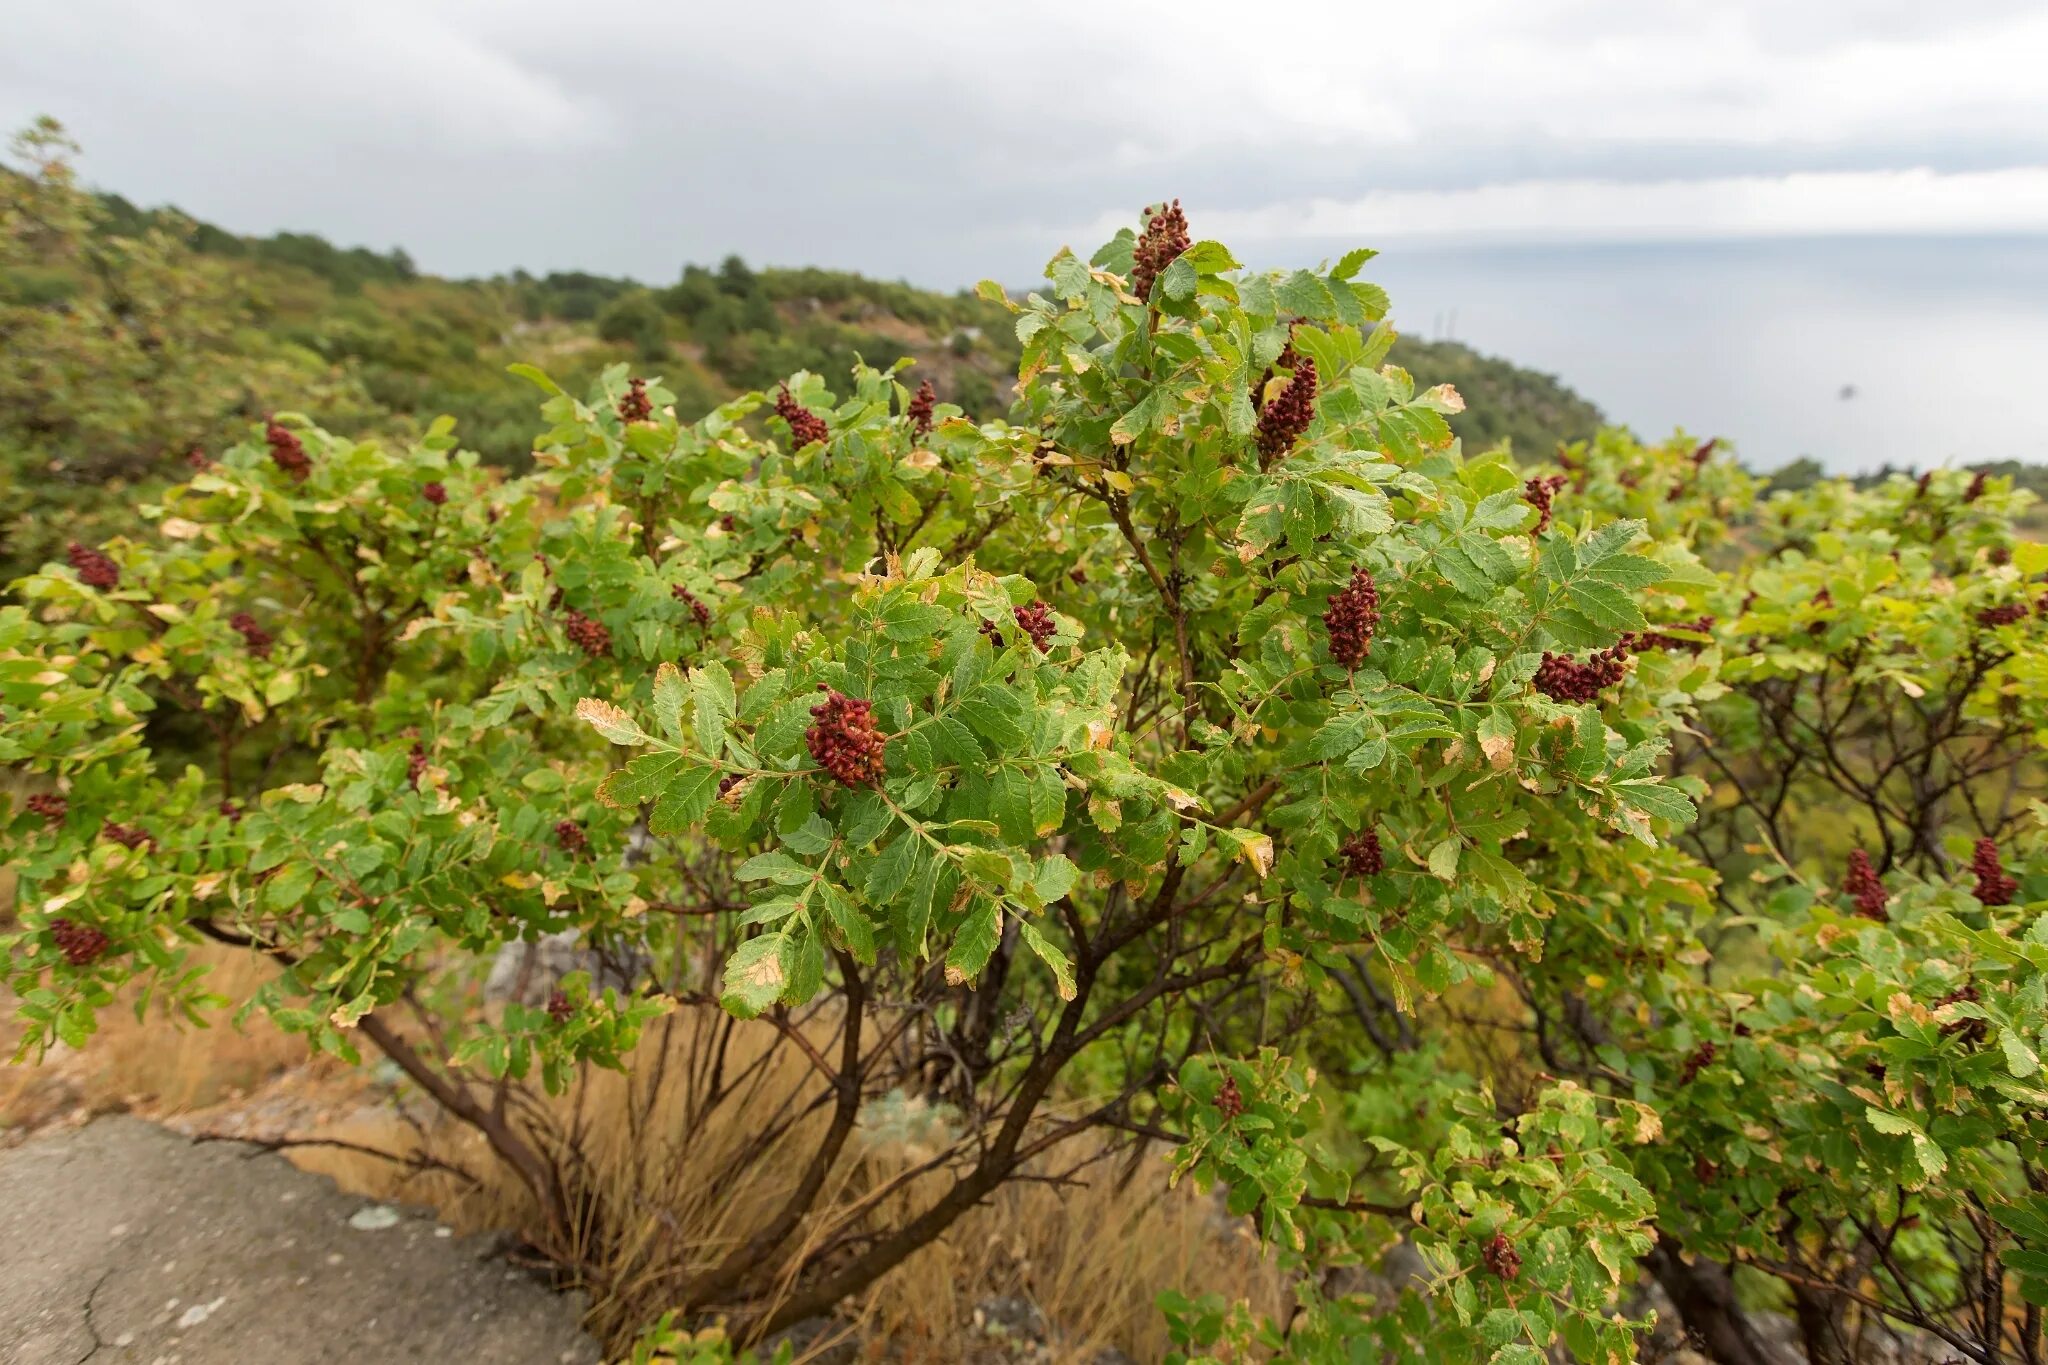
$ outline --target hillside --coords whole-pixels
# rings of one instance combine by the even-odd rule
[[[76,149],[52,123],[17,140],[12,168],[0,167],[0,582],[57,555],[71,538],[91,542],[118,531],[105,510],[118,493],[177,475],[187,457],[239,439],[271,410],[294,409],[335,430],[408,439],[442,413],[453,417],[464,444],[495,465],[523,468],[531,445],[532,390],[505,373],[512,361],[539,362],[574,389],[619,359],[666,380],[685,419],[803,368],[837,380],[860,358],[884,364],[906,356],[946,401],[985,416],[1005,411],[1019,350],[1008,314],[989,301],[815,268],[753,268],[735,255],[714,267],[689,265],[667,286],[578,272],[456,280],[420,272],[406,252],[340,247],[311,232],[242,237],[167,208],[144,209],[117,194],[86,191],[71,168]],[[1469,404],[1452,426],[1466,441],[1487,446],[1507,438],[1527,454],[1593,434],[1600,412],[1559,382],[1454,344],[1401,340],[1392,355],[1424,384],[1455,383]]]

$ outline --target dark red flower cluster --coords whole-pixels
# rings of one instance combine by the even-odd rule
[[[553,1021],[559,1024],[567,1022],[574,1014],[573,1006],[563,991],[558,988],[550,993],[545,1006],[547,1013]]]
[[[1682,1066],[1679,1081],[1681,1085],[1690,1084],[1706,1067],[1715,1061],[1718,1051],[1717,1047],[1712,1041],[1703,1041],[1686,1058]]]
[[[1886,908],[1889,897],[1866,852],[1858,847],[1849,854],[1847,871],[1842,886],[1842,892],[1854,899],[1858,916],[1883,923],[1887,919]]]
[[[1533,531],[1539,534],[1551,526],[1553,518],[1553,499],[1566,482],[1566,475],[1546,476],[1533,476],[1525,481],[1524,492],[1525,500],[1539,512],[1539,520]]]
[[[1696,468],[1704,465],[1710,459],[1720,443],[1719,438],[1709,438],[1695,449],[1690,458],[1692,463]]]
[[[563,819],[554,828],[554,834],[559,847],[572,856],[579,856],[588,849],[588,838],[580,824],[573,820]]]
[[[1309,357],[1300,357],[1287,384],[1273,401],[1265,406],[1258,419],[1255,436],[1263,467],[1267,467],[1288,452],[1309,427],[1314,419],[1319,380],[1315,364]]]
[[[1039,653],[1047,653],[1057,627],[1049,607],[1042,602],[1035,601],[1027,605],[1013,607],[1013,616],[1019,628],[1029,636]]]
[[[1644,632],[1630,632],[1623,638],[1631,651],[1654,649],[1668,652],[1683,651],[1696,656],[1706,648],[1706,642],[1682,638],[1652,630]],[[1704,614],[1691,621],[1676,623],[1677,628],[1710,635],[1717,620],[1712,614]]]
[[[1982,609],[1976,615],[1976,620],[1979,625],[1988,628],[1994,628],[2024,620],[2030,613],[2030,607],[2025,603],[2010,603]]]
[[[421,497],[430,504],[437,507],[445,504],[447,500],[447,491],[444,484],[438,481],[429,481],[421,487]]]
[[[1532,682],[1537,689],[1556,701],[1570,703],[1594,702],[1602,690],[1617,683],[1623,678],[1630,651],[1628,642],[1624,640],[1610,649],[1596,652],[1582,665],[1567,655],[1559,655],[1546,651]]]
[[[718,799],[723,800],[738,786],[745,780],[743,774],[731,773],[721,777],[717,785],[716,794]]]
[[[64,796],[54,793],[36,793],[27,798],[25,805],[29,812],[42,816],[49,825],[60,824],[68,815],[68,801]]]
[[[1134,248],[1131,291],[1141,299],[1149,300],[1155,280],[1176,259],[1192,246],[1187,220],[1176,198],[1172,203],[1150,217]]]
[[[1354,671],[1366,658],[1381,617],[1379,595],[1370,571],[1361,566],[1355,566],[1347,585],[1332,596],[1322,619],[1326,629],[1330,654],[1335,661]]]
[[[1497,1277],[1505,1281],[1511,1281],[1517,1278],[1522,1265],[1522,1259],[1514,1243],[1503,1234],[1496,1234],[1482,1248],[1482,1259],[1487,1269]]]
[[[1979,470],[1974,475],[1964,494],[1963,501],[1967,503],[1972,503],[1980,498],[1986,490],[1987,480],[1987,474]]]
[[[1384,854],[1377,831],[1369,829],[1350,837],[1341,846],[1339,852],[1343,861],[1345,875],[1358,878],[1377,875],[1384,871]]]
[[[849,697],[822,683],[819,690],[826,692],[826,700],[810,710],[818,722],[806,730],[806,745],[813,759],[842,785],[852,787],[872,785],[880,779],[884,768],[884,738],[874,724],[871,701]]]
[[[1214,1105],[1225,1122],[1231,1121],[1243,1113],[1245,1107],[1243,1098],[1234,1076],[1226,1076],[1213,1101]]]
[[[992,620],[982,619],[979,628],[980,632],[990,640],[993,648],[999,650],[1004,647],[1005,639]]]
[[[153,836],[145,829],[139,826],[128,826],[113,822],[106,822],[103,826],[101,832],[103,836],[132,850],[147,845],[153,846],[155,842]]]
[[[1930,490],[1932,471],[1926,471],[1921,474],[1916,481],[1916,499],[1924,498]]]
[[[67,547],[67,557],[83,585],[103,590],[111,589],[118,586],[120,577],[119,570],[113,560],[102,552],[74,541]]]
[[[270,456],[276,466],[296,483],[304,483],[310,475],[311,462],[298,435],[272,420],[267,426],[265,434]]]
[[[933,383],[928,379],[921,383],[906,410],[913,432],[920,437],[929,433],[933,426],[937,396]]]
[[[601,623],[572,608],[564,612],[566,621],[565,633],[570,641],[593,659],[608,656],[611,650],[611,639],[608,629]]]
[[[1989,1033],[1987,1022],[1980,1018],[1966,1017],[1955,1019],[1943,1025],[1941,1031],[1944,1036],[1960,1036],[1964,1042],[1972,1044],[1981,1043]],[[1967,983],[1934,1001],[1932,1007],[1937,1010],[1949,1005],[1963,1003],[1980,1004],[1980,994],[1974,985]]]
[[[711,613],[709,608],[683,585],[678,584],[672,587],[672,597],[688,606],[698,627],[708,627],[711,621]]]
[[[628,392],[622,396],[617,405],[617,412],[622,422],[630,424],[651,419],[653,412],[652,404],[647,392],[646,380],[634,377],[630,380]]]
[[[201,448],[194,447],[186,455],[186,462],[190,468],[196,472],[204,472],[211,467],[212,461]]]
[[[238,822],[242,817],[244,813],[243,807],[236,801],[224,798],[217,804],[217,812],[232,822]]]
[[[1703,1185],[1711,1185],[1717,1183],[1720,1170],[1719,1165],[1701,1153],[1695,1159],[1693,1171],[1696,1180]]]
[[[273,637],[257,621],[250,612],[236,612],[230,619],[230,627],[242,636],[250,653],[259,658],[267,658],[274,644]]]
[[[2003,567],[2010,564],[2012,556],[2009,548],[2001,545],[1992,547],[1987,553],[1988,562],[1995,567]]]
[[[89,965],[100,957],[110,944],[105,933],[96,928],[77,924],[65,918],[56,918],[49,923],[49,930],[54,944],[63,954],[70,965],[77,967]]]
[[[2017,879],[2005,874],[1996,841],[1989,838],[1980,838],[1976,843],[1971,869],[1976,879],[1974,895],[1985,906],[2004,906],[2009,904],[2018,887]]]
[[[417,790],[421,780],[429,767],[427,754],[422,744],[415,742],[411,747],[408,756],[408,783],[412,789]]]
[[[826,422],[797,401],[785,383],[781,388],[775,403],[775,411],[783,419],[790,429],[793,446],[799,450],[813,443],[828,441],[830,433]]]

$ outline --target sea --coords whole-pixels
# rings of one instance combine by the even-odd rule
[[[1558,377],[1645,438],[1685,431],[1727,439],[1750,467],[1766,471],[1807,456],[1840,473],[2009,459],[2048,464],[2048,237],[1860,238],[1502,246],[1391,244],[1360,273],[1390,290],[1395,322],[1406,335],[1453,340]]]

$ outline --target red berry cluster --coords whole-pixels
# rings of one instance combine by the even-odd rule
[[[421,487],[421,497],[430,504],[437,507],[445,504],[447,500],[447,491],[444,484],[438,481],[429,481]]]
[[[737,787],[745,780],[744,774],[732,773],[722,776],[719,780],[716,790],[717,799],[723,800]]]
[[[1718,1051],[1717,1047],[1712,1041],[1703,1041],[1684,1060],[1679,1078],[1680,1085],[1690,1084],[1706,1067],[1715,1061]]]
[[[1539,512],[1539,519],[1534,531],[1539,534],[1551,526],[1553,518],[1553,501],[1556,494],[1567,481],[1565,474],[1546,476],[1533,476],[1524,482],[1524,498]]]
[[[2030,607],[2024,603],[2009,603],[1980,610],[1976,615],[1977,624],[1986,628],[1994,628],[2015,623],[2024,619],[2030,614]]]
[[[242,636],[250,653],[259,658],[267,658],[274,644],[273,637],[257,621],[251,613],[245,611],[236,613],[230,619],[230,627]]]
[[[408,783],[412,789],[417,790],[421,780],[426,773],[428,766],[428,757],[421,743],[415,742],[411,747],[408,756]]]
[[[1638,633],[1632,632],[1623,637],[1631,650],[1655,649],[1668,652],[1681,650],[1696,656],[1706,647],[1706,642],[1681,638],[1652,630]],[[1710,635],[1717,620],[1713,615],[1704,614],[1691,621],[1677,623],[1677,628]]]
[[[567,1022],[574,1014],[574,1008],[564,992],[558,988],[550,993],[545,1006],[547,1013],[553,1021],[559,1024]]]
[[[1267,467],[1287,453],[1313,422],[1319,379],[1313,359],[1301,356],[1288,383],[1274,400],[1265,406],[1258,419],[1255,436],[1263,467]]]
[[[1359,878],[1381,874],[1384,869],[1384,854],[1377,831],[1368,829],[1347,839],[1339,850],[1346,875]]]
[[[991,641],[993,648],[999,650],[1003,648],[1005,643],[1004,637],[991,620],[984,619],[980,622],[979,631]]]
[[[588,837],[580,824],[573,820],[563,819],[553,829],[559,847],[571,856],[579,856],[588,849]]]
[[[872,785],[880,779],[884,768],[884,738],[874,725],[871,701],[849,697],[821,683],[818,688],[827,694],[824,702],[810,709],[817,722],[806,731],[806,745],[814,760],[844,786],[854,787]]]
[[[82,583],[90,587],[105,590],[118,586],[120,577],[119,570],[112,559],[100,551],[73,541],[67,547],[67,557]]]
[[[1013,615],[1019,628],[1029,636],[1038,652],[1047,653],[1057,627],[1049,608],[1043,602],[1035,601],[1027,605],[1013,607]]]
[[[1355,566],[1347,585],[1333,595],[1322,618],[1328,637],[1328,645],[1332,658],[1349,670],[1355,670],[1366,658],[1381,617],[1379,596],[1372,574],[1362,566]]]
[[[295,483],[304,483],[310,475],[311,463],[300,438],[296,434],[272,420],[267,426],[265,435],[271,458],[277,467],[291,477]]]
[[[1992,547],[1987,553],[1988,562],[1994,567],[2002,567],[2010,564],[2012,556],[2009,548],[2001,545]]]
[[[1974,895],[1985,906],[2004,906],[2009,904],[2018,888],[2018,881],[2004,872],[1998,848],[1994,840],[1989,838],[1980,838],[1976,843],[1971,869],[1976,879]]]
[[[653,413],[652,403],[647,393],[646,380],[634,377],[630,382],[628,391],[618,402],[617,411],[621,421],[628,424],[649,420]]]
[[[814,443],[828,441],[830,433],[826,422],[797,401],[785,383],[781,387],[775,403],[775,411],[789,427],[794,447],[800,450]]]
[[[147,845],[154,845],[154,838],[147,830],[139,826],[128,826],[113,822],[106,822],[103,826],[101,832],[103,836],[132,850]]]
[[[672,597],[688,606],[698,627],[708,627],[711,619],[711,610],[683,585],[678,584],[672,587]]]
[[[1866,852],[1859,848],[1850,853],[1842,891],[1853,899],[1859,916],[1883,923],[1887,919],[1886,908],[1889,897]]]
[[[1245,1107],[1244,1101],[1234,1076],[1226,1076],[1214,1099],[1213,1103],[1224,1121],[1229,1122],[1241,1115]]]
[[[194,447],[185,455],[186,462],[191,469],[197,472],[204,472],[211,467],[212,462],[205,452],[198,447]]]
[[[49,923],[49,930],[54,944],[63,954],[70,965],[81,968],[100,958],[110,944],[106,934],[96,928],[77,924],[65,918],[56,918]]]
[[[1505,1281],[1511,1281],[1517,1278],[1522,1265],[1522,1259],[1514,1243],[1503,1234],[1496,1234],[1482,1248],[1482,1259],[1487,1269],[1497,1277]]]
[[[1559,702],[1578,703],[1595,701],[1601,691],[1623,679],[1630,650],[1628,641],[1624,640],[1612,648],[1594,653],[1582,665],[1568,656],[1545,652],[1532,682],[1539,691]]]
[[[1984,1019],[1971,1017],[1957,1018],[1941,1026],[1941,1032],[1946,1036],[1959,1036],[1967,1043],[1981,1043],[1988,1034],[1988,1025]],[[1952,1004],[1965,1003],[1978,1004],[1981,998],[1976,986],[1967,983],[1934,1001],[1932,1008],[1939,1009]]]
[[[37,793],[28,797],[25,804],[28,811],[43,817],[48,824],[53,825],[61,823],[68,815],[68,801],[64,796],[53,793]]]
[[[1972,503],[1980,498],[1986,490],[1987,480],[1987,474],[1979,470],[1974,475],[1964,494],[1963,501],[1967,503]]]
[[[937,395],[933,385],[929,379],[922,382],[908,406],[906,413],[914,433],[921,437],[929,433],[933,426]]]
[[[1149,299],[1155,280],[1166,268],[1192,245],[1188,222],[1176,198],[1172,203],[1150,217],[1134,248],[1134,262],[1130,282],[1132,290],[1140,299]]]
[[[611,648],[611,638],[608,630],[602,623],[592,619],[572,608],[564,613],[566,619],[565,632],[570,641],[592,658],[600,658],[609,655]]]

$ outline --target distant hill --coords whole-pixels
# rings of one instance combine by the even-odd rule
[[[1004,408],[1018,350],[1004,311],[964,291],[951,295],[845,272],[810,268],[755,268],[733,255],[714,268],[689,264],[668,287],[583,272],[508,275],[466,282],[421,275],[406,252],[337,247],[311,232],[244,238],[195,221],[188,240],[201,253],[241,262],[257,276],[299,285],[278,297],[274,325],[327,358],[360,366],[373,396],[383,405],[427,419],[445,409],[457,416],[470,442],[492,458],[515,460],[525,452],[526,413],[503,414],[489,396],[505,389],[497,365],[473,371],[472,362],[499,350],[509,359],[537,346],[592,370],[622,355],[658,368],[687,409],[706,409],[736,392],[769,386],[798,368],[838,376],[859,356],[875,363],[911,355],[946,400],[991,416]],[[1451,425],[1470,447],[1487,448],[1507,439],[1524,458],[1542,458],[1560,442],[1589,438],[1604,420],[1600,409],[1558,380],[1453,342],[1401,339],[1390,357],[1425,384],[1452,383],[1468,403]],[[106,194],[108,230],[132,235],[170,218]],[[448,312],[449,290],[469,306]]]
[[[539,363],[573,391],[620,359],[664,380],[687,420],[731,396],[806,369],[840,381],[858,357],[879,365],[912,358],[912,381],[931,378],[941,399],[990,418],[1006,412],[1020,348],[1007,310],[965,291],[950,294],[818,268],[754,268],[735,255],[714,266],[687,265],[665,286],[577,271],[459,280],[422,273],[405,251],[340,246],[307,231],[251,237],[79,185],[70,164],[77,150],[53,122],[27,130],[0,171],[0,583],[63,551],[65,543],[117,534],[129,496],[180,474],[186,458],[241,438],[271,410],[298,410],[336,431],[407,440],[442,413],[454,417],[463,443],[492,462],[515,468],[529,460],[537,406],[531,387],[505,373],[512,361]],[[1510,440],[1523,456],[1539,458],[1598,427],[1600,411],[1557,381],[1453,344],[1402,340],[1392,354],[1421,384],[1454,383],[1468,404],[1451,425],[1474,447]]]

